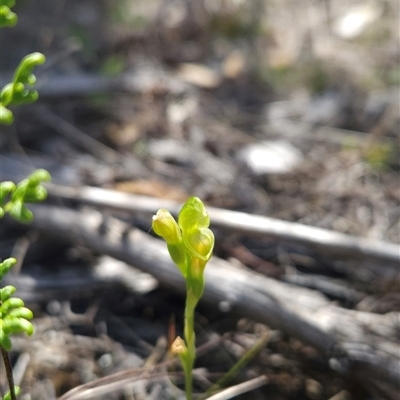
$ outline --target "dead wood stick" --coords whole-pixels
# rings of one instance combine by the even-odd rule
[[[322,295],[317,292],[273,280],[248,270],[235,267],[224,260],[213,257],[206,270],[206,286],[203,300],[214,305],[223,302],[228,303],[233,311],[239,314],[279,329],[312,345],[324,352],[327,357],[335,357],[337,363],[346,373],[350,371],[368,376],[376,376],[392,385],[398,385],[398,375],[400,371],[398,329],[399,312],[382,315],[343,309],[332,304]],[[104,218],[100,212],[89,210],[81,212],[60,208],[41,205],[32,206],[35,216],[33,226],[53,236],[58,236],[72,242],[84,245],[95,251],[117,258],[153,275],[163,286],[182,293],[186,292],[184,281],[170,259],[164,243],[137,229],[133,229],[127,224],[113,217]],[[340,362],[341,357],[345,363]]]
[[[186,83],[179,78],[172,74],[161,68],[147,66],[138,68],[133,71],[114,77],[107,77],[96,74],[82,73],[75,73],[72,75],[49,75],[42,73],[35,87],[40,93],[40,98],[45,99],[64,98],[68,96],[88,96],[100,93],[127,92],[128,93],[145,93],[150,92],[155,88],[164,90],[171,94],[178,95],[194,89],[191,85]],[[6,72],[3,74],[5,83],[11,81],[14,72]]]
[[[172,94],[180,94],[192,90],[191,86],[173,75],[161,69],[153,68],[139,68],[131,73],[126,73],[114,78],[110,78],[93,74],[76,74],[69,76],[60,75],[43,77],[38,83],[35,88],[40,92],[42,99],[50,99],[69,96],[86,96],[101,93],[119,92],[138,93],[150,92],[155,88],[164,90]]]
[[[248,235],[256,235],[279,241],[293,242],[305,245],[325,255],[332,255],[376,262],[386,265],[388,262],[395,275],[399,274],[400,251],[399,245],[350,235],[319,228],[257,215],[208,207],[208,210],[213,226],[236,231]],[[107,189],[91,187],[71,187],[48,185],[49,193],[54,196],[75,200],[85,203],[130,212],[144,212],[152,215],[160,208],[166,208],[177,215],[181,205],[175,202],[148,197],[129,194]],[[387,273],[386,269],[382,268],[383,273]]]

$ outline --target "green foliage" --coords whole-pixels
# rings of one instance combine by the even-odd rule
[[[7,27],[12,27],[16,25],[18,21],[17,15],[11,11],[11,9],[15,4],[15,0],[0,0],[0,28]]]
[[[34,317],[32,311],[25,307],[22,299],[12,296],[16,289],[14,286],[8,285],[0,289],[0,346],[4,348],[5,350],[10,351],[12,347],[10,335],[20,333],[25,333],[28,335],[32,335],[33,331],[33,325],[28,321]],[[2,279],[8,272],[11,267],[17,262],[15,258],[10,258],[0,263],[0,279]]]
[[[30,321],[33,317],[32,311],[25,307],[22,299],[12,296],[16,290],[14,286],[8,285],[0,289],[0,345],[10,391],[1,400],[14,400],[21,389],[13,384],[12,371],[7,352],[12,349],[10,335],[22,333],[32,336],[34,329]],[[47,171],[40,169],[35,171],[25,179],[16,185],[12,181],[0,182],[0,219],[7,213],[21,222],[28,222],[32,220],[33,216],[32,212],[26,207],[25,203],[43,201],[48,194],[41,183],[50,180],[50,175]],[[13,113],[8,108],[9,106],[30,103],[36,101],[38,97],[37,91],[29,87],[36,83],[36,78],[32,71],[35,67],[44,63],[46,58],[40,53],[33,53],[23,58],[16,70],[11,83],[7,84],[0,92],[0,124],[9,125],[13,123]],[[0,0],[0,28],[15,26],[18,20],[16,14],[10,10],[15,4],[15,0]],[[15,258],[9,258],[0,263],[0,282],[9,271],[12,266],[17,262]]]
[[[13,182],[7,181],[0,183],[0,218],[2,218],[5,213],[9,213],[14,219],[24,223],[30,222],[33,218],[32,212],[26,207],[25,203],[31,203],[43,201],[47,195],[47,191],[40,183],[50,181],[50,175],[46,170],[38,169],[26,178],[16,185]]]
[[[1,399],[4,400],[12,400],[10,392],[6,392],[8,393]],[[14,386],[14,390],[16,396],[17,395],[20,393],[20,387],[18,386]]]
[[[35,102],[38,97],[38,92],[26,86],[32,86],[36,81],[36,76],[32,73],[33,68],[44,63],[46,59],[44,55],[36,52],[24,57],[15,71],[12,82],[3,87],[0,93],[0,124],[10,125],[13,121],[13,113],[6,107],[13,105],[25,104]]]
[[[45,56],[40,53],[36,52],[24,57],[15,71],[12,82],[4,86],[0,93],[0,124],[9,125],[13,122],[13,114],[7,107],[9,106],[30,103],[36,101],[38,97],[37,91],[25,86],[31,86],[35,84],[36,78],[32,71],[37,66],[42,65],[45,61]],[[24,207],[24,202],[31,202],[42,201],[46,196],[46,191],[39,183],[50,180],[50,176],[48,172],[44,170],[37,170],[26,179],[16,186],[11,182],[0,182],[0,218],[3,218],[5,212],[9,212],[15,218],[21,221],[26,222],[32,219],[32,213]],[[17,15],[10,10],[15,4],[15,0],[0,0],[0,28],[15,25],[17,21]],[[7,196],[11,196],[11,200],[6,203]]]

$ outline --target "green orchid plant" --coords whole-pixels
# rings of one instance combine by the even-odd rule
[[[0,124],[7,125],[11,125],[14,119],[12,111],[7,107],[14,105],[25,104],[35,102],[38,98],[38,92],[30,87],[36,83],[36,77],[32,72],[35,67],[45,63],[45,57],[42,53],[35,52],[24,57],[15,71],[12,82],[4,86],[0,93]],[[15,0],[0,0],[0,28],[11,27],[15,26],[18,20],[17,16],[11,9],[15,4]]]
[[[16,184],[10,181],[0,182],[0,219],[7,213],[12,217],[17,220],[24,223],[28,223],[32,221],[33,217],[32,211],[27,208],[26,203],[33,203],[40,202],[46,199],[47,195],[47,191],[42,185],[42,183],[50,181],[51,177],[47,170],[41,169],[36,170],[20,183]]]
[[[21,333],[32,335],[34,330],[30,321],[33,317],[32,311],[25,307],[22,299],[13,296],[16,290],[14,286],[8,285],[0,289],[0,348],[6,372],[9,390],[1,399],[6,400],[15,400],[21,389],[14,385],[11,365],[8,352],[12,350],[12,344],[10,336]],[[50,180],[50,174],[40,168],[16,185],[12,181],[0,182],[0,220],[6,214],[19,221],[25,223],[30,222],[33,218],[32,212],[26,207],[26,203],[39,202],[44,200],[48,194],[42,183]],[[44,63],[46,58],[40,53],[33,53],[24,57],[16,69],[12,81],[3,87],[0,92],[0,125],[11,125],[14,120],[13,112],[7,107],[17,105],[31,103],[37,100],[38,92],[30,87],[36,82],[36,77],[32,72],[35,67]],[[11,9],[15,4],[15,0],[0,0],[0,28],[16,26],[18,20],[17,16]],[[18,260],[14,258],[8,258],[0,263],[0,282]]]
[[[192,400],[192,372],[196,354],[194,324],[194,316],[195,308],[203,293],[205,284],[204,271],[207,263],[211,257],[215,241],[213,232],[209,229],[210,219],[202,201],[196,197],[191,197],[183,206],[179,213],[177,222],[167,209],[161,209],[153,216],[152,225],[154,232],[166,241],[170,256],[181,272],[186,282],[186,294],[184,333],[184,340],[179,337],[174,341],[171,349],[173,353],[178,354],[181,361],[185,376],[185,391],[187,400]]]
[[[4,350],[9,351],[12,349],[12,344],[9,335],[23,332],[29,335],[32,335],[34,330],[31,322],[29,322],[33,317],[33,312],[24,306],[24,302],[20,298],[12,297],[13,293],[17,290],[14,286],[8,285],[0,289],[0,345]],[[7,274],[11,267],[16,264],[17,260],[14,258],[10,258],[0,263],[0,279]]]
[[[14,121],[13,112],[7,108],[7,106],[25,104],[35,102],[38,98],[38,92],[35,90],[29,87],[36,82],[36,77],[32,72],[33,68],[44,63],[45,61],[45,56],[40,53],[33,53],[23,58],[16,70],[13,77],[12,82],[4,86],[0,93],[0,124],[9,125]]]
[[[34,332],[33,326],[30,321],[33,317],[32,311],[25,307],[22,299],[12,296],[16,292],[16,288],[12,285],[8,285],[0,288],[0,347],[8,381],[9,387],[9,391],[3,398],[3,400],[16,400],[16,396],[19,392],[19,387],[15,386],[12,373],[12,369],[8,354],[12,349],[11,335],[25,333],[29,336]],[[50,175],[47,171],[39,169],[35,171],[25,179],[16,185],[12,182],[8,181],[0,183],[0,219],[7,213],[12,217],[20,222],[27,223],[33,219],[33,213],[26,207],[26,203],[39,202],[44,200],[47,195],[46,189],[42,186],[42,182],[50,181]],[[9,258],[0,263],[0,282],[18,260],[14,258]]]

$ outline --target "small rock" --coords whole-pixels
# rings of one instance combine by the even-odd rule
[[[105,369],[111,366],[112,364],[112,357],[110,354],[106,353],[107,354],[104,354],[99,358],[98,363],[101,368]]]
[[[271,354],[269,358],[269,363],[272,367],[279,368],[283,367],[286,363],[286,359],[280,354]]]
[[[219,86],[221,82],[221,78],[219,74],[210,68],[204,65],[191,63],[182,63],[179,67],[178,71],[178,75],[182,80],[186,82],[194,85],[198,87],[207,89],[211,89],[215,88]]]
[[[366,1],[348,8],[346,12],[336,20],[333,26],[333,30],[336,35],[344,39],[354,39],[363,33],[367,27],[381,16],[384,10],[383,6],[381,2],[373,1]]]
[[[273,174],[282,174],[290,172],[303,161],[303,155],[299,150],[286,141],[265,141],[263,142],[248,145],[238,152],[237,157],[243,163],[256,175]]]
[[[306,379],[305,384],[305,389],[307,394],[309,398],[314,399],[316,400],[321,398],[323,394],[323,386],[318,382],[312,379]]]
[[[222,66],[223,74],[226,78],[231,79],[236,79],[244,72],[246,64],[246,60],[244,55],[240,50],[235,50],[230,53],[224,61]]]

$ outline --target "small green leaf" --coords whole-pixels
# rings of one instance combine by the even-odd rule
[[[34,329],[32,323],[25,319],[21,318],[5,318],[3,321],[3,332],[7,335],[21,333],[25,333],[29,336],[33,335]]]
[[[0,102],[6,105],[7,105],[11,102],[13,93],[13,83],[8,83],[10,84],[5,85],[1,91],[0,92]]]
[[[7,315],[10,310],[16,308],[25,306],[24,305],[24,303],[22,299],[14,297],[11,297],[5,301],[0,305],[0,309],[3,315],[3,316]]]
[[[13,92],[13,96],[11,104],[14,105],[18,105],[27,104],[35,102],[38,98],[38,92],[35,90],[30,90],[23,88],[22,89],[18,88],[20,89]]]
[[[22,318],[28,320],[32,319],[33,317],[33,312],[29,309],[25,307],[18,307],[20,308],[16,308],[8,312],[7,317],[18,318]]]
[[[51,176],[49,172],[43,169],[38,169],[33,172],[27,177],[30,186],[35,186],[43,182],[47,182],[51,180]]]
[[[40,202],[46,199],[47,195],[47,190],[42,186],[38,185],[37,187],[31,188],[27,188],[27,189],[23,197],[24,202],[32,203],[36,202]]]
[[[10,10],[9,6],[5,5],[1,5],[0,8],[0,28],[7,27],[12,27],[16,25],[18,21],[17,15]]]
[[[4,348],[7,351],[11,351],[12,347],[12,344],[10,338],[1,331],[0,332],[0,346]]]
[[[0,289],[0,301],[3,303],[8,299],[16,292],[16,288],[15,287],[11,285],[8,285]]]
[[[14,120],[13,113],[8,109],[2,105],[0,105],[0,124],[6,125],[10,125],[12,124]]]
[[[19,221],[24,223],[28,223],[32,221],[33,217],[33,213],[24,205],[23,201],[18,199],[18,200],[11,202],[6,205],[5,210],[6,211],[15,219]]]
[[[12,400],[11,397],[11,393],[9,392],[7,392],[5,396],[4,396],[2,400]],[[15,395],[19,395],[20,393],[20,387],[18,386],[14,386],[14,391]]]
[[[20,82],[24,84],[34,84],[36,79],[32,73],[33,68],[37,66],[42,65],[46,60],[44,55],[40,53],[35,52],[24,57],[21,61],[15,73],[13,81],[16,82]]]
[[[5,181],[0,183],[0,204],[4,204],[5,200],[5,198],[9,195],[14,191],[16,186],[15,185],[13,182],[9,181]]]
[[[9,258],[0,263],[0,278],[7,274],[10,269],[13,266],[17,263],[17,260],[14,258]]]

